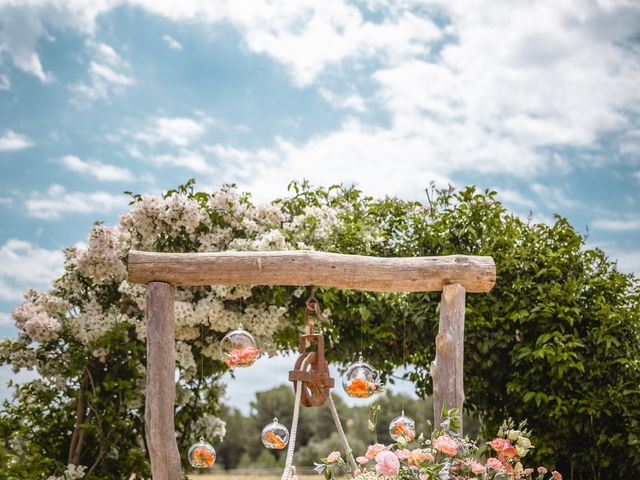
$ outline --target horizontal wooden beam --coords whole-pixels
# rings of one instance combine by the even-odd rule
[[[470,256],[458,255],[435,257],[376,257],[309,251],[231,251],[208,253],[160,253],[136,251],[129,252],[128,277],[131,283],[166,282],[176,286],[221,285],[269,285],[302,286],[311,285],[368,291],[393,292],[441,291],[446,284],[459,283],[469,292],[488,292],[495,285],[496,271],[493,259],[487,256]]]

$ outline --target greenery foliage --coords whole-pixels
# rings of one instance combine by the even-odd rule
[[[221,231],[229,238],[217,248],[249,248],[255,241],[267,248],[302,248],[381,256],[405,256],[461,254],[494,256],[497,267],[497,286],[488,294],[467,294],[465,337],[465,407],[482,421],[486,432],[495,431],[506,417],[528,419],[537,449],[531,453],[537,462],[552,465],[573,479],[625,479],[640,469],[640,287],[636,277],[621,273],[603,251],[587,247],[583,237],[563,217],[555,217],[552,226],[509,214],[491,191],[479,192],[471,186],[460,191],[428,189],[426,202],[390,198],[374,199],[353,188],[314,189],[305,183],[291,183],[291,197],[275,201],[270,208],[279,211],[277,225],[264,216],[249,219],[259,227],[238,219],[253,207],[247,195],[232,195],[234,188],[224,187],[225,204],[218,193],[195,192],[191,182],[165,194],[166,212],[177,198],[198,210],[195,223],[157,216],[148,230],[121,220],[121,227],[132,237],[118,254],[125,262],[127,247],[164,251],[190,251],[206,249],[206,241]],[[69,249],[65,275],[53,285],[52,295],[66,303],[46,311],[62,325],[55,335],[36,341],[27,334],[0,344],[0,362],[36,369],[42,378],[17,387],[14,399],[5,403],[0,414],[0,479],[32,479],[61,474],[68,462],[86,465],[89,478],[117,479],[149,474],[143,436],[144,339],[138,334],[144,321],[140,294],[132,291],[118,275],[86,270],[74,249]],[[413,365],[409,378],[422,396],[432,391],[429,367],[434,355],[439,298],[435,293],[399,295],[317,289],[316,293],[330,322],[320,327],[327,338],[328,359],[343,364],[352,360],[362,351],[366,359],[388,375],[399,365]],[[188,347],[190,358],[204,358],[201,366],[182,364],[175,418],[180,449],[185,452],[194,435],[194,421],[219,415],[222,388],[217,381],[227,367],[212,353],[224,332],[211,318],[202,339],[193,325],[179,344]],[[274,340],[269,351],[295,349],[302,324],[304,297],[297,289],[255,287],[246,295],[220,294],[209,288],[181,291],[188,305],[215,297],[234,318],[244,317],[252,306],[276,317],[277,330],[263,335]],[[118,320],[88,341],[78,334],[77,320],[97,305]],[[220,455],[228,465],[240,463],[245,452],[255,459],[256,451],[231,452],[222,445]],[[226,419],[229,443],[244,420],[232,415]],[[147,205],[145,197],[133,196],[132,209]],[[27,300],[36,306],[45,303],[34,291]],[[309,420],[310,428],[325,429],[324,422]],[[274,313],[268,306],[280,307],[285,313]],[[96,226],[92,232],[104,233],[104,227]]]

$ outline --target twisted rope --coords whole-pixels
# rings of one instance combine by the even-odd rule
[[[351,449],[341,424],[340,419],[331,394],[329,396],[329,405],[334,422],[340,438],[342,442],[346,452],[347,458],[354,472],[358,467],[356,463]]]
[[[282,475],[281,480],[289,480],[293,474],[294,467],[292,467],[299,419],[301,398],[303,387],[303,381],[297,381],[296,386],[296,392],[291,430],[284,470]],[[306,367],[307,361],[305,360],[300,368],[304,369]]]

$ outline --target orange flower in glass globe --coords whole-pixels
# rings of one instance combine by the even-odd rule
[[[348,367],[342,378],[342,384],[345,391],[350,397],[359,398],[368,398],[373,395],[384,391],[384,387],[380,380],[377,370],[360,358],[359,361]]]
[[[216,453],[214,448],[201,437],[198,442],[190,447],[188,454],[188,458],[191,465],[195,468],[209,468],[213,466],[216,460]]]
[[[269,449],[284,449],[287,445],[289,441],[289,432],[286,426],[278,422],[278,418],[274,418],[272,423],[270,423],[263,428],[261,438],[262,436],[262,442],[265,447]]]
[[[231,368],[237,368],[235,367],[245,368],[253,365],[259,356],[260,352],[253,336],[240,325],[237,329],[227,333],[221,342],[220,347],[222,358],[225,364]]]

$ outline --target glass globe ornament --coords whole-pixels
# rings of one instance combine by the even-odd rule
[[[253,365],[259,356],[260,352],[253,336],[239,325],[238,329],[232,331],[226,334],[222,340],[220,346],[221,355],[225,364],[231,368],[237,368],[235,367],[245,368]]]
[[[216,460],[216,452],[212,445],[204,441],[204,437],[200,437],[199,441],[191,446],[188,453],[188,458],[191,465],[195,468],[209,468],[213,466]]]
[[[384,386],[381,382],[379,374],[375,368],[360,358],[359,361],[350,365],[342,377],[342,384],[345,391],[350,397],[357,398],[368,398],[375,394],[380,393],[384,391]]]
[[[415,437],[415,422],[412,418],[405,416],[403,411],[402,414],[391,421],[389,425],[389,433],[392,439],[397,442],[398,441],[403,440],[407,442],[413,441]]]
[[[283,449],[288,445],[289,439],[289,432],[286,426],[278,422],[278,418],[274,418],[272,423],[270,423],[263,428],[261,436],[263,445],[267,448],[277,450]]]

